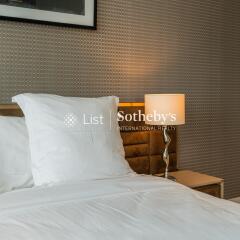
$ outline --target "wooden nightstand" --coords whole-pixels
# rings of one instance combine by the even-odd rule
[[[200,173],[187,170],[179,170],[181,171],[171,172],[168,174],[176,178],[177,182],[196,190],[199,191],[209,194],[216,197],[223,198],[224,198],[224,180],[220,178],[215,177]],[[162,176],[162,174],[157,174],[154,176]]]

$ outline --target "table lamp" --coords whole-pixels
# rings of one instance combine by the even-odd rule
[[[151,125],[158,125],[163,126],[163,135],[164,139],[165,147],[163,154],[163,159],[166,164],[165,172],[164,177],[169,179],[173,179],[173,177],[169,176],[168,172],[169,162],[169,155],[168,148],[170,144],[171,140],[170,136],[168,134],[168,126],[172,126],[185,124],[185,94],[145,94],[145,123]]]

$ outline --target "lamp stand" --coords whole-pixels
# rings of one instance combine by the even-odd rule
[[[165,147],[163,154],[163,159],[166,165],[164,177],[171,180],[176,181],[176,179],[172,176],[170,176],[168,172],[169,164],[169,155],[168,148],[171,142],[171,139],[169,135],[168,134],[167,130],[167,126],[163,126],[163,135],[164,139]]]

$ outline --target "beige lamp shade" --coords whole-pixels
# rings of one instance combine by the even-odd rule
[[[146,124],[155,125],[162,125],[166,126],[173,125],[180,125],[185,124],[185,95],[183,94],[146,94],[145,97],[145,122]]]

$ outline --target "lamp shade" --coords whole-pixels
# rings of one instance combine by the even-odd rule
[[[145,97],[145,122],[146,124],[155,125],[180,125],[185,124],[185,95],[183,94],[146,94]]]

